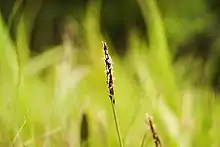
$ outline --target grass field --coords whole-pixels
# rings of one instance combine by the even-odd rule
[[[37,56],[31,57],[24,25],[22,21],[18,25],[18,34],[15,43],[9,38],[8,28],[0,18],[0,127],[0,147],[14,146],[17,147],[23,146],[34,147],[62,147],[67,146],[74,147],[83,146],[98,147],[100,146],[107,147],[119,146],[110,101],[108,97],[108,90],[106,86],[105,67],[101,41],[106,41],[108,45],[110,54],[113,60],[115,89],[116,109],[123,142],[125,147],[140,146],[145,135],[144,147],[155,146],[146,119],[147,113],[153,116],[153,122],[156,126],[156,130],[164,147],[176,147],[174,146],[187,147],[202,146],[206,147],[211,146],[215,147],[220,146],[219,134],[219,129],[220,117],[219,119],[220,106],[219,102],[214,100],[219,96],[213,93],[208,87],[202,86],[195,87],[191,85],[190,79],[184,77],[183,72],[185,67],[185,63],[174,66],[171,64],[172,55],[169,51],[169,48],[160,12],[154,0],[150,0],[146,4],[144,0],[138,0],[150,31],[148,32],[149,44],[147,44],[146,39],[140,36],[134,29],[130,31],[129,38],[130,38],[128,52],[123,60],[113,52],[113,48],[107,36],[101,34],[99,26],[99,3],[92,3],[88,8],[83,25],[85,34],[84,43],[80,48],[71,46],[71,41],[68,37],[64,38],[63,45],[53,47]],[[76,52],[81,49],[83,52]]]

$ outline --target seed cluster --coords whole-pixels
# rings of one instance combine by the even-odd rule
[[[109,97],[113,104],[115,104],[114,94],[113,79],[113,70],[112,61],[110,55],[109,56],[107,46],[105,42],[101,42],[103,43],[103,45],[104,59],[106,67],[106,79],[107,77],[106,85],[107,83]]]

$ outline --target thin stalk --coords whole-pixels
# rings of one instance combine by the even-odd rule
[[[26,122],[26,117],[24,115],[24,122],[23,123],[17,132],[14,138],[13,137],[12,146],[13,146],[16,140],[17,138],[18,140],[18,138],[20,134],[20,133],[24,127],[27,121]]]
[[[121,135],[118,121],[115,107],[114,103],[111,101],[112,108],[113,112],[114,120],[116,128],[118,139],[119,139],[120,147],[124,147],[123,142]]]
[[[147,136],[147,134],[146,131],[143,137],[141,142],[141,146],[139,147],[144,147],[146,138]]]

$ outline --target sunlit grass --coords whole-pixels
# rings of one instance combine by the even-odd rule
[[[86,14],[83,27],[85,34],[84,43],[81,48],[69,46],[67,41],[62,45],[51,48],[40,55],[30,58],[29,51],[22,22],[18,28],[17,42],[13,43],[9,36],[8,29],[2,20],[0,20],[0,120],[1,127],[0,132],[0,146],[8,146],[13,143],[16,146],[80,146],[80,133],[81,119],[84,112],[88,117],[88,130],[89,134],[88,143],[92,146],[118,146],[118,140],[115,131],[114,121],[112,118],[112,112],[107,93],[104,71],[104,67],[101,42],[105,37],[101,34],[99,26],[99,19],[100,1],[89,4]],[[150,27],[149,38],[149,45],[145,38],[140,37],[134,29],[130,31],[128,51],[123,61],[114,52],[110,46],[110,51],[114,62],[115,92],[116,106],[121,132],[125,146],[140,146],[142,141],[143,136],[147,131],[147,136],[145,146],[153,146],[154,143],[150,135],[150,131],[146,129],[145,118],[146,113],[153,115],[154,121],[163,146],[208,146],[212,145],[219,146],[220,144],[218,137],[218,124],[220,120],[218,116],[220,110],[219,103],[214,101],[215,98],[211,90],[205,87],[200,87],[196,88],[188,84],[174,69],[171,63],[172,57],[170,53],[162,18],[156,3],[154,0],[145,1],[139,0],[139,3],[146,21],[146,25]],[[85,56],[79,56],[86,62],[78,63],[72,61],[79,55],[75,52],[70,52],[68,60],[64,54],[70,47],[70,50],[86,48]],[[111,42],[106,39],[109,44],[111,47]],[[26,121],[23,127],[24,117]]]

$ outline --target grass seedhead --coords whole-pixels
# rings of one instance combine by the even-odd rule
[[[104,59],[106,67],[106,77],[107,81],[106,81],[108,89],[109,97],[113,104],[115,104],[114,94],[114,90],[113,75],[113,71],[112,60],[108,52],[107,45],[104,41],[103,43],[102,41],[103,45]]]
[[[104,58],[106,71],[106,75],[107,83],[108,93],[111,103],[114,119],[116,127],[116,129],[120,145],[121,147],[125,146],[123,144],[122,138],[120,132],[117,116],[115,106],[114,90],[113,77],[113,70],[112,61],[110,55],[109,56],[108,51],[107,45],[106,43],[102,41],[103,45]]]

